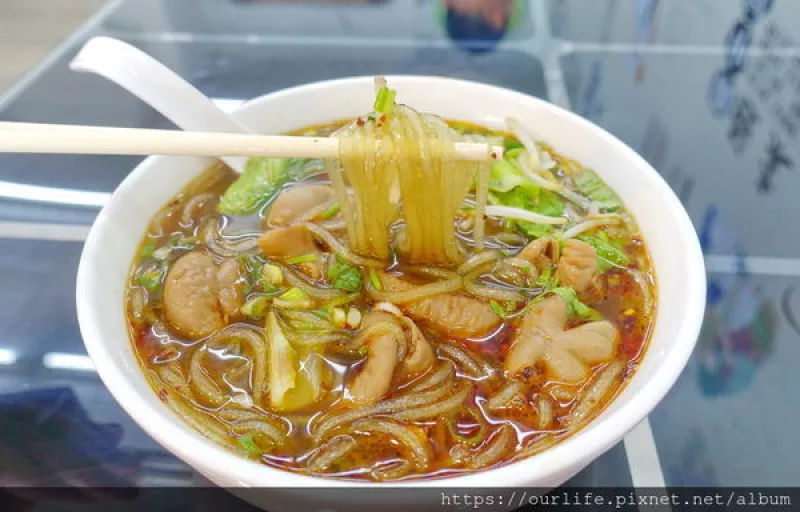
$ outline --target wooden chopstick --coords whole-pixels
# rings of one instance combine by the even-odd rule
[[[176,155],[217,157],[226,156],[246,156],[310,158],[338,158],[338,141],[332,138],[197,132],[145,129],[0,122],[0,153],[46,153],[69,154],[136,155]],[[492,146],[487,149],[487,145],[478,143],[456,143],[456,154],[459,159],[467,161],[479,161],[502,157],[503,147]]]

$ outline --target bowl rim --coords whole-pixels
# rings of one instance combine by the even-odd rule
[[[632,163],[634,167],[647,175],[647,180],[663,197],[668,207],[664,214],[674,222],[681,237],[688,281],[693,284],[685,293],[682,320],[668,354],[647,382],[647,393],[636,393],[611,416],[590,422],[592,429],[582,428],[578,435],[573,435],[540,453],[492,468],[459,475],[408,481],[380,483],[332,479],[294,473],[248,460],[221,447],[199,434],[187,436],[186,430],[192,430],[166,407],[154,407],[141,396],[118,368],[118,364],[106,346],[90,296],[97,291],[90,286],[96,262],[102,260],[101,242],[105,232],[112,227],[109,212],[125,191],[132,190],[155,162],[169,157],[150,156],[133,169],[118,186],[98,215],[85,241],[78,268],[76,287],[77,316],[85,346],[102,381],[126,413],[159,444],[200,472],[212,464],[229,480],[245,487],[300,488],[304,487],[345,488],[505,487],[523,484],[531,479],[531,469],[537,476],[569,475],[576,470],[575,459],[568,454],[580,453],[580,460],[595,460],[646,418],[674,384],[686,365],[698,338],[705,308],[706,280],[704,261],[698,237],[688,214],[670,187],[651,165],[626,144],[596,124],[548,101],[506,88],[469,80],[423,75],[386,75],[388,81],[399,86],[446,86],[469,87],[532,105],[552,116],[558,116],[595,134],[606,145]],[[303,84],[275,91],[244,102],[232,111],[232,115],[237,116],[264,102],[280,102],[297,94],[320,89],[363,86],[365,81],[373,82],[374,76],[356,76]]]

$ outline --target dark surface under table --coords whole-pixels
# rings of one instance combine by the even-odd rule
[[[800,444],[795,439],[800,417],[797,365],[800,361],[800,238],[798,232],[800,177],[800,50],[791,30],[800,20],[800,5],[788,1],[748,2],[533,0],[524,4],[519,23],[499,44],[476,52],[454,44],[443,27],[439,1],[299,2],[201,0],[130,0],[114,3],[96,23],[86,27],[0,102],[0,120],[164,128],[173,126],[143,103],[98,77],[70,72],[67,64],[82,44],[93,35],[115,36],[150,52],[226,108],[258,95],[307,82],[354,75],[397,74],[435,74],[488,82],[551,100],[596,122],[637,150],[659,170],[684,203],[700,235],[710,272],[706,323],[697,348],[678,383],[643,425],[568,483],[569,487],[796,485],[800,480]],[[136,157],[0,155],[0,475],[3,484],[60,485],[68,482],[100,486],[126,483],[139,488],[198,485],[203,479],[153,441],[120,408],[98,378],[82,344],[75,313],[75,277],[85,232],[109,194],[141,159]],[[151,494],[121,502],[120,509],[166,509],[170,501]],[[44,508],[48,498],[40,496],[29,501]]]

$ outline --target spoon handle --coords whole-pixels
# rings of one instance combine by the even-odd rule
[[[251,133],[253,132],[216,106],[211,100],[182,78],[157,60],[131,45],[110,37],[96,37],[87,42],[70,64],[71,70],[95,73],[115,83],[139,98],[159,112],[181,129],[194,132],[237,133]],[[243,172],[247,159],[239,156],[227,156],[221,158],[228,166],[238,172]]]

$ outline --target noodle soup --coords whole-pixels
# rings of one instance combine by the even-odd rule
[[[384,481],[451,476],[498,466],[543,451],[586,425],[612,400],[639,365],[655,318],[655,284],[646,248],[624,204],[596,174],[532,138],[518,121],[509,120],[509,132],[492,132],[478,126],[440,120],[395,103],[389,88],[381,87],[374,112],[351,121],[307,128],[295,134],[340,137],[340,160],[252,159],[241,177],[220,164],[205,171],[155,216],[132,268],[127,295],[129,327],[135,350],[156,394],[194,428],[213,441],[261,463],[289,471],[335,478]],[[457,161],[452,152],[456,141],[477,141],[504,146],[504,155],[485,164]]]

